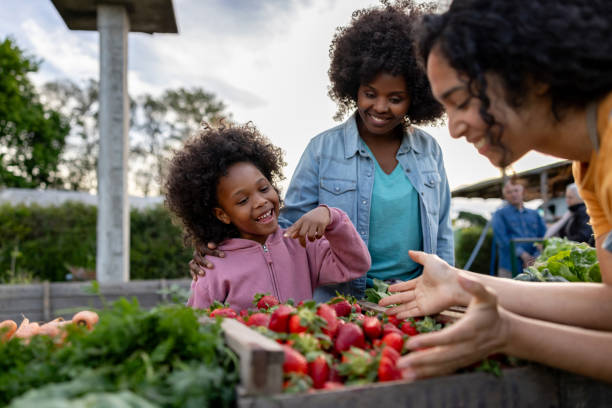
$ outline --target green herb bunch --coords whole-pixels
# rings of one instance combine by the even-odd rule
[[[36,406],[40,408],[61,406],[200,407],[231,407],[235,400],[235,387],[239,379],[237,356],[224,345],[219,322],[203,325],[198,322],[199,313],[182,305],[163,305],[148,311],[142,310],[136,300],[119,299],[108,309],[100,312],[100,321],[92,332],[78,327],[71,327],[63,345],[59,346],[45,336],[34,336],[28,345],[16,339],[0,345],[0,407],[10,403],[12,407]]]

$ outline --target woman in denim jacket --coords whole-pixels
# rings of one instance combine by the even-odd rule
[[[453,238],[450,220],[450,193],[440,147],[430,135],[411,125],[433,123],[441,117],[443,110],[432,96],[426,75],[415,59],[411,32],[423,8],[406,3],[401,6],[385,6],[355,11],[350,25],[337,30],[330,48],[331,65],[328,73],[331,81],[330,97],[338,104],[337,120],[355,110],[345,123],[321,133],[311,140],[302,156],[289,185],[279,223],[283,227],[288,227],[305,213],[322,204],[339,208],[346,212],[369,249],[373,266],[365,277],[341,284],[320,287],[315,290],[315,301],[326,301],[338,292],[363,299],[366,286],[374,278],[388,281],[409,280],[421,275],[421,267],[409,258],[408,249],[415,249],[436,254],[449,263],[454,264]],[[191,263],[192,274],[206,272],[202,269],[212,264],[197,253]]]
[[[423,251],[436,254],[449,263],[454,263],[453,238],[450,220],[450,193],[440,147],[430,135],[411,125],[430,123],[441,117],[442,109],[431,94],[425,73],[417,64],[413,51],[411,31],[419,12],[413,7],[406,8],[388,6],[354,12],[351,24],[337,31],[330,48],[331,63],[329,74],[331,83],[330,96],[339,106],[338,119],[356,108],[355,112],[343,123],[318,135],[311,140],[301,158],[290,183],[279,222],[287,226],[321,203],[336,207],[346,212],[370,251],[373,265],[367,276],[346,283],[316,288],[315,297],[316,301],[325,301],[338,292],[362,298],[366,287],[372,278],[392,281],[413,279],[421,274],[421,267],[408,257],[408,250],[418,248]]]

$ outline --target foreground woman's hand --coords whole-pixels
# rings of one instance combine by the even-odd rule
[[[462,367],[468,366],[504,349],[509,338],[510,326],[509,312],[497,305],[497,297],[492,291],[461,272],[458,277],[458,281],[465,291],[473,296],[464,316],[458,321],[441,331],[423,334],[412,337],[406,342],[406,347],[411,350],[422,350],[412,352],[398,361],[398,366],[406,379],[415,379],[447,374],[451,373]]]
[[[214,268],[214,265],[205,257],[208,256],[219,257],[223,258],[225,255],[223,251],[218,250],[216,244],[211,241],[207,244],[196,243],[193,254],[193,258],[189,263],[190,272],[192,279],[197,281],[198,276],[204,277],[207,271]]]
[[[397,293],[381,299],[378,304],[382,306],[397,305],[385,311],[390,315],[396,315],[401,319],[438,313],[453,305],[467,305],[470,297],[462,288],[457,281],[458,271],[437,256],[417,251],[409,251],[410,257],[417,263],[422,264],[424,268],[421,276],[412,280],[391,285],[388,291]]]

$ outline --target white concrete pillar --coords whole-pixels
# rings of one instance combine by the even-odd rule
[[[98,202],[96,273],[98,282],[124,282],[129,280],[129,205],[127,191],[127,184],[129,108],[127,86],[127,37],[129,30],[129,19],[124,5],[98,4],[97,9],[97,24],[100,35],[100,56],[99,125],[100,129],[98,176]]]

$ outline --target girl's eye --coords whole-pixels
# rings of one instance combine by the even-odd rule
[[[401,98],[391,98],[390,101],[391,103],[395,104],[399,104],[403,101],[402,100]]]
[[[269,190],[269,186],[265,186],[260,189],[261,192],[265,192]]]
[[[364,95],[368,98],[375,98],[375,94],[370,92],[365,92]]]
[[[239,200],[237,204],[239,205],[243,205],[244,204],[248,201],[246,197],[244,198],[240,200]]]

